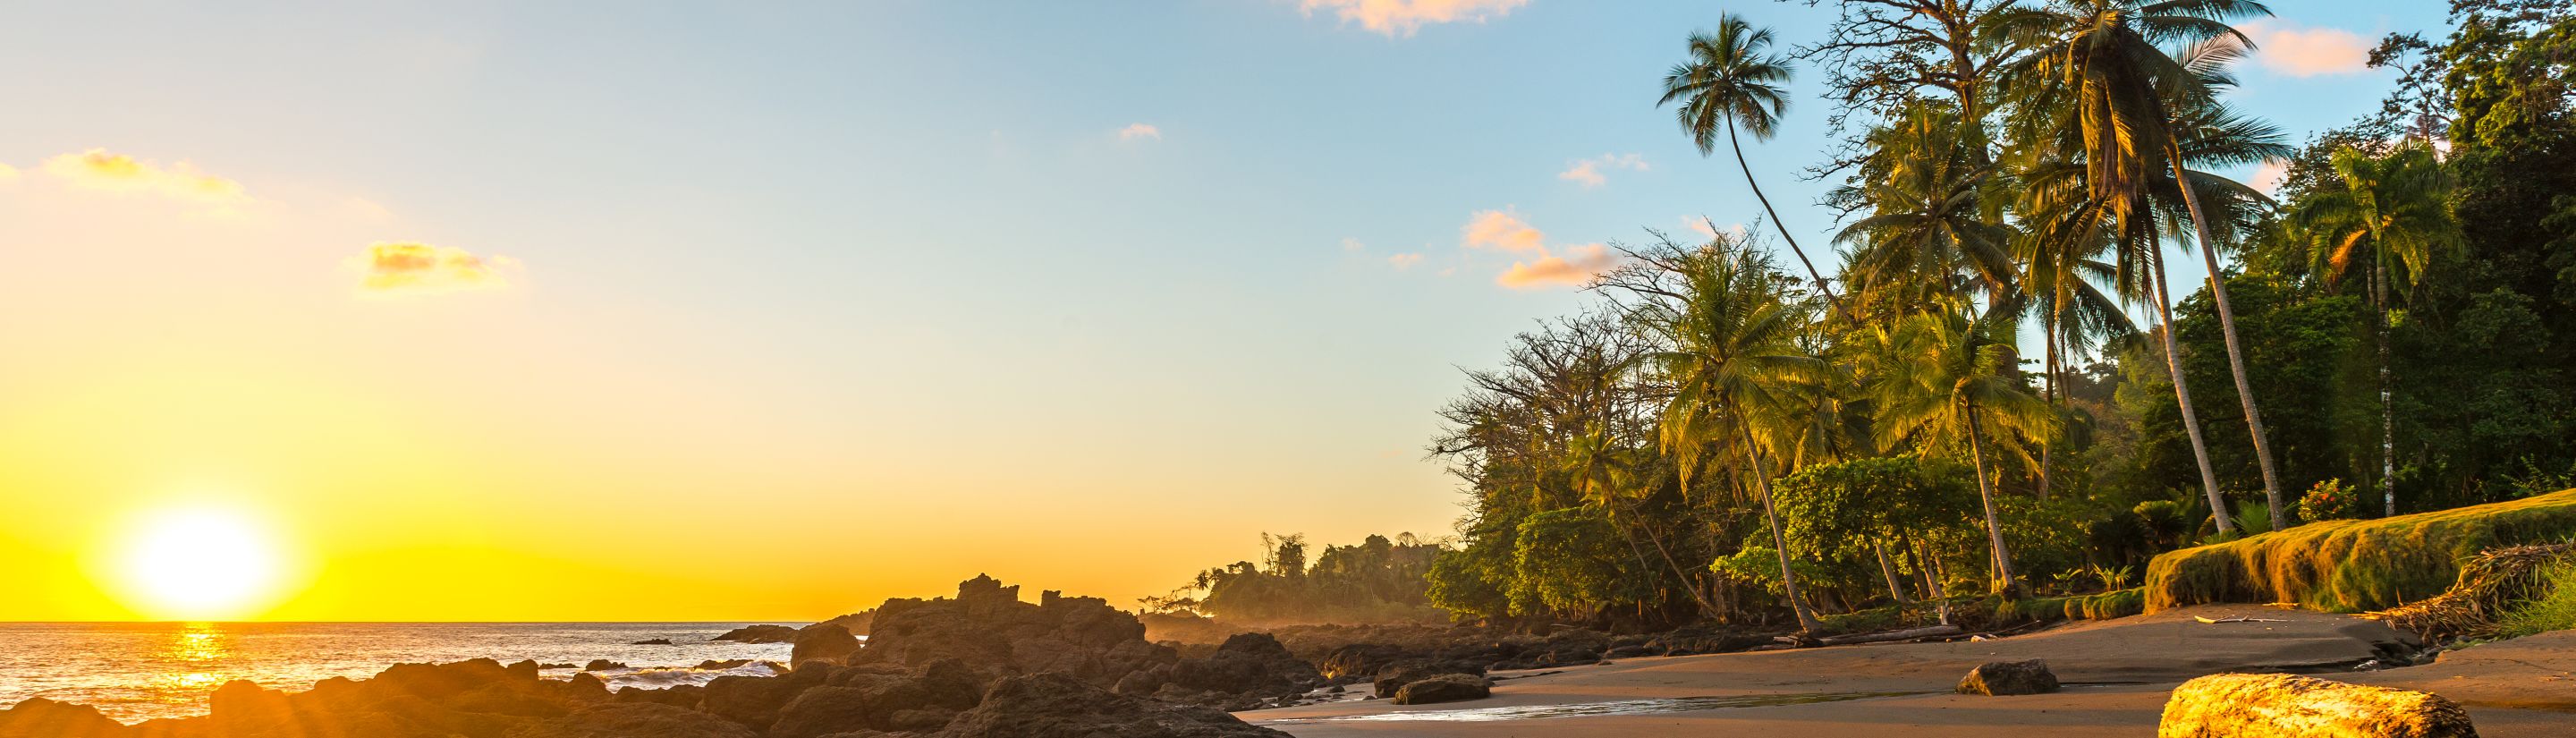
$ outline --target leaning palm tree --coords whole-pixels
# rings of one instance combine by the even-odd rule
[[[1949,308],[1917,313],[1900,320],[1891,335],[1889,360],[1870,387],[1878,439],[1883,448],[1894,449],[1908,443],[1936,453],[1965,449],[1977,474],[1991,553],[1994,592],[2021,592],[2022,586],[2014,574],[2012,556],[2002,534],[1995,483],[1999,453],[2020,453],[2020,439],[2043,438],[2053,431],[2058,420],[2050,406],[2023,388],[2010,366],[2010,342],[2016,338],[2012,311],[1992,311],[1973,319],[1961,309]]]
[[[1743,154],[1737,135],[1739,128],[1761,141],[1773,137],[1788,99],[1784,86],[1792,76],[1787,58],[1767,52],[1775,40],[1770,30],[1756,28],[1740,16],[1722,13],[1716,32],[1692,33],[1687,42],[1689,61],[1674,66],[1666,75],[1658,107],[1679,102],[1678,122],[1705,157],[1714,151],[1719,131],[1723,131],[1749,186],[1771,221],[1823,294],[1847,320],[1856,320],[1805,254],[1760,189]]]
[[[1801,348],[1799,339],[1809,322],[1808,306],[1792,301],[1779,284],[1781,275],[1761,253],[1721,238],[1708,247],[1673,258],[1674,299],[1651,302],[1640,308],[1640,319],[1662,336],[1671,349],[1648,356],[1653,367],[1674,391],[1662,415],[1659,436],[1662,447],[1675,458],[1685,487],[1711,449],[1732,458],[1738,480],[1749,480],[1757,492],[1779,562],[1784,593],[1803,631],[1816,632],[1823,627],[1805,601],[1789,559],[1770,484],[1777,449],[1800,447],[1805,427],[1798,418],[1805,396],[1831,369]]]
[[[2156,232],[2149,196],[2157,176],[2193,181],[2175,133],[2177,105],[2189,106],[2214,96],[2208,61],[2223,68],[2228,49],[2249,43],[2227,20],[2269,14],[2269,9],[2254,0],[2061,0],[2049,6],[2015,9],[1997,18],[1991,32],[1997,42],[2033,49],[2005,70],[2022,101],[2015,123],[2031,141],[2071,140],[2085,163],[2085,181],[2092,197],[2105,204],[2132,248],[2121,249],[2124,270],[2146,270],[2145,291],[2166,328],[2163,344],[2182,419],[2193,446],[2205,492],[2216,511],[2226,508],[2182,370],[2179,347],[2171,334],[2170,300],[2162,252],[2155,239],[2135,237]],[[2179,188],[2204,253],[2216,240],[2194,187]],[[2250,393],[2241,393],[2264,467],[2271,467]],[[2169,43],[2196,48],[2179,59],[2165,49]],[[2231,368],[2243,377],[2242,359],[2231,343]],[[2223,514],[2216,517],[2221,533],[2234,533],[2234,524]],[[2232,327],[2233,318],[2220,298],[2221,321]]]
[[[1854,183],[1838,190],[1837,198],[1862,205],[1871,214],[1842,229],[1835,241],[1853,248],[1852,279],[1866,311],[1880,305],[1918,306],[1928,299],[1977,291],[1997,300],[2012,290],[2016,270],[2009,250],[2013,231],[1989,217],[1983,204],[2000,199],[1988,195],[1996,186],[1996,167],[1982,162],[1982,150],[1966,140],[1955,112],[1919,103],[1868,138],[1874,152]]]
[[[2284,220],[2291,242],[2310,249],[2311,257],[2331,281],[2340,281],[2356,260],[2366,256],[2370,262],[2369,291],[2376,312],[2377,378],[2382,419],[2380,484],[2386,515],[2396,515],[2393,479],[2393,419],[2389,350],[2392,269],[2402,268],[2410,286],[2421,276],[2437,250],[2457,250],[2465,238],[2448,205],[2452,183],[2430,145],[2411,141],[2382,157],[2347,147],[2334,153],[2331,162],[2343,189],[2326,189],[2302,201]]]

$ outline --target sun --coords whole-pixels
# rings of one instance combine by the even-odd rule
[[[114,585],[126,605],[148,617],[176,620],[205,621],[250,618],[274,605],[284,593],[290,561],[275,529],[241,510],[209,507],[157,509],[138,516],[115,541]]]

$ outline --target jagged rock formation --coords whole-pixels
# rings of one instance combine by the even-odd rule
[[[1991,696],[2026,695],[2053,692],[2060,688],[2059,681],[2043,660],[2034,659],[2022,661],[2009,661],[1989,662],[1974,668],[1956,687],[1956,693]]]

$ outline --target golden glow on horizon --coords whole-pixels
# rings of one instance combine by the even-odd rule
[[[258,616],[291,594],[291,574],[295,567],[273,528],[240,510],[215,507],[179,507],[152,511],[136,518],[111,545],[115,558],[111,588],[120,601],[147,617],[195,621],[239,619]]]

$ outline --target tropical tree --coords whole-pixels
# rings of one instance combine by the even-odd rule
[[[1993,590],[2020,592],[1998,511],[1995,476],[2003,456],[2020,453],[2022,439],[2044,438],[2055,429],[2057,418],[2050,406],[2027,391],[2009,364],[2014,333],[2013,311],[1992,311],[1974,318],[1959,309],[1940,309],[1913,314],[1899,321],[1890,335],[1888,359],[1870,388],[1876,434],[1882,447],[1894,449],[1910,442],[1925,450],[1948,453],[1964,450],[1977,476],[1991,552]]]
[[[2393,411],[2389,355],[2392,270],[2400,270],[2410,285],[2418,280],[2437,250],[2454,250],[2463,246],[2463,234],[2449,206],[2453,184],[2431,146],[2413,140],[2380,157],[2348,146],[2332,155],[2332,166],[2343,188],[2321,190],[2293,207],[2284,222],[2292,243],[2306,247],[2314,265],[2331,281],[2340,281],[2357,261],[2365,258],[2371,263],[2368,288],[2376,314],[2377,383],[2381,409],[2380,482],[2385,514],[2395,515]]]
[[[1855,320],[1796,241],[1759,187],[1743,154],[1737,130],[1751,133],[1758,141],[1772,138],[1788,100],[1784,87],[1793,75],[1786,58],[1768,52],[1775,40],[1770,30],[1755,28],[1738,14],[1722,14],[1716,31],[1691,34],[1687,42],[1688,61],[1674,66],[1666,75],[1658,107],[1680,102],[1676,112],[1681,126],[1704,156],[1713,153],[1719,132],[1723,131],[1749,186],[1777,230],[1826,297],[1847,320]]]
[[[1783,290],[1781,275],[1763,254],[1720,236],[1699,250],[1673,254],[1657,262],[1672,282],[1670,289],[1657,289],[1665,299],[1646,299],[1635,308],[1638,321],[1657,333],[1669,349],[1648,355],[1648,366],[1672,388],[1659,425],[1659,443],[1678,463],[1678,473],[1686,487],[1712,451],[1728,458],[1739,482],[1749,481],[1761,503],[1780,568],[1786,597],[1802,629],[1811,633],[1823,627],[1803,597],[1791,566],[1770,484],[1778,449],[1800,447],[1807,424],[1799,418],[1807,404],[1802,397],[1821,383],[1831,369],[1798,343],[1810,320],[1808,310]]]
[[[2012,9],[1998,16],[1991,31],[1999,42],[2030,48],[2031,52],[2005,69],[2024,101],[2017,118],[2032,140],[2051,142],[2071,139],[2081,149],[2048,153],[2082,155],[2089,194],[2104,205],[2138,248],[2122,250],[2122,259],[2142,257],[2145,281],[2162,323],[2171,325],[2171,313],[2162,250],[2154,238],[2139,241],[2134,234],[2156,232],[2150,194],[2159,172],[2179,182],[2193,181],[2175,133],[2177,108],[2196,105],[2214,95],[2210,65],[2221,67],[2248,41],[2225,21],[2269,14],[2268,8],[2251,0],[2061,0],[2048,6]],[[2213,510],[2226,508],[2181,368],[2179,348],[2167,333],[2164,349],[2180,409]],[[2215,256],[2206,250],[2217,242],[2195,187],[2184,186],[2178,191],[2213,273],[2217,272]],[[2251,393],[2241,393],[2264,469],[2272,468]],[[2231,351],[2231,364],[2244,386],[2241,354]],[[2177,44],[2194,48],[2179,59],[2165,47]],[[2217,520],[2222,533],[2234,533],[2234,525],[2222,515]],[[2267,470],[2268,495],[2278,499],[2277,483]],[[2228,315],[2223,297],[2219,312]]]

